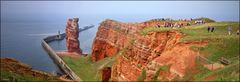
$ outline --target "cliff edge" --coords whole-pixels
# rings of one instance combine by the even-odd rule
[[[167,25],[173,25],[178,24],[184,26],[189,26],[188,21],[182,22],[183,21],[175,22],[170,24],[166,22],[161,23],[153,21],[148,21],[141,23],[124,23],[113,20],[107,19],[100,24],[96,37],[93,43],[92,50],[92,61],[97,61],[107,57],[110,57],[118,53],[121,49],[127,48],[126,53],[118,58],[112,66],[112,70],[111,77],[113,81],[135,81],[141,73],[143,69],[146,69],[146,81],[150,81],[153,77],[157,70],[162,67],[167,66],[168,68],[164,74],[158,76],[158,79],[165,80],[171,80],[178,77],[183,77],[188,69],[194,66],[195,57],[199,54],[194,51],[190,49],[190,45],[194,45],[202,42],[190,43],[191,42],[181,43],[179,42],[183,35],[180,31],[172,30],[160,32],[149,32],[145,35],[140,35],[140,31],[146,28],[157,26],[168,27],[176,27]]]

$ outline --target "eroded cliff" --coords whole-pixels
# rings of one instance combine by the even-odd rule
[[[127,49],[124,55],[120,56],[115,62],[112,67],[111,77],[113,81],[135,81],[141,73],[142,69],[146,69],[146,81],[150,81],[153,77],[157,70],[162,66],[168,66],[169,68],[164,73],[160,73],[157,79],[166,80],[171,80],[177,77],[183,77],[187,69],[194,66],[194,59],[198,54],[192,50],[189,46],[193,44],[188,42],[184,43],[177,42],[184,36],[181,32],[172,30],[173,31],[154,32],[150,32],[145,35],[140,35],[139,31],[150,26],[155,26],[159,25],[162,26],[161,24],[149,21],[141,23],[122,23],[117,21],[111,20],[106,20],[101,23],[98,29],[98,31],[92,47],[92,60],[97,61],[103,59],[103,58],[112,56],[116,54],[121,50],[125,48]],[[164,25],[166,23],[163,23],[163,27]]]
[[[37,70],[32,69],[32,67],[30,67],[30,66],[26,64],[16,60],[17,59],[11,58],[0,58],[1,67],[0,65],[1,76],[0,80],[1,82],[4,81],[2,82],[17,81],[15,82],[21,81],[19,82],[32,81],[34,80],[39,81],[72,81],[61,77],[53,75],[49,73]]]

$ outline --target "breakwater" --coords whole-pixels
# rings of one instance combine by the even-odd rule
[[[49,36],[45,38],[44,37],[44,41],[48,42],[47,43],[58,40],[62,40],[66,37],[66,33],[61,33],[63,34]],[[89,29],[95,26],[93,25],[89,26],[85,26],[84,28],[79,28],[79,32],[81,32]]]
[[[42,45],[46,52],[48,52],[49,55],[53,60],[61,69],[63,72],[73,80],[76,81],[82,81],[82,79],[75,74],[70,68],[69,65],[68,67],[66,63],[65,65],[65,63],[56,53],[48,44],[50,42],[58,40],[63,40],[65,38],[66,34],[64,33],[62,33],[62,34],[50,36],[47,37],[42,40]],[[89,29],[95,26],[92,25],[91,26],[87,26],[81,29],[80,27],[79,32],[81,32]]]

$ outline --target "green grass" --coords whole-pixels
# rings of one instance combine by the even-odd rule
[[[160,71],[165,71],[169,70],[170,65],[162,65],[164,66],[160,66],[155,73],[152,79],[151,78],[151,82],[161,82],[161,80],[158,80],[158,78]]]
[[[7,81],[8,82],[13,81],[14,78],[15,80],[16,81],[46,81],[46,80],[39,78],[31,76],[26,75],[22,75],[10,72],[1,70],[1,82],[3,81]]]
[[[209,54],[208,59],[213,61],[217,61],[220,57],[231,58],[239,55],[239,37],[240,36],[236,35],[236,32],[239,28],[239,22],[216,22],[212,23],[208,23],[200,25],[187,26],[182,28],[173,29],[169,28],[160,28],[148,27],[138,32],[142,35],[145,36],[147,33],[152,32],[161,32],[173,30],[177,30],[182,32],[185,36],[179,42],[191,41],[200,40],[208,40],[209,42],[209,44],[205,47],[201,48],[201,52],[205,52],[205,53]],[[227,29],[229,25],[231,25],[233,30],[233,34],[228,36]],[[215,27],[215,31],[213,32],[208,32],[207,29],[208,26]]]
[[[214,74],[218,77],[213,81],[239,81],[239,76],[240,78],[239,73],[240,71],[239,66],[239,62],[240,61],[236,62],[235,63],[225,67],[224,69],[220,69],[213,72],[212,74]]]
[[[153,77],[151,81],[152,82],[160,82],[162,81],[158,80],[158,77],[161,70],[163,70],[160,68],[162,67],[158,68]]]
[[[203,80],[203,79],[208,77],[209,76],[215,76],[215,79],[212,81],[239,81],[239,71],[240,73],[239,65],[239,61],[238,61],[233,64],[227,66],[221,69],[211,71],[205,68],[201,65],[197,65],[200,66],[201,66],[201,72],[197,74],[194,76],[195,80],[195,81],[199,81]]]
[[[234,62],[238,62],[239,60],[235,59],[231,59],[235,57],[236,57],[240,55],[239,52],[240,48],[239,47],[240,43],[239,42],[239,35],[236,35],[236,31],[239,30],[239,22],[211,22],[213,23],[208,23],[200,25],[196,25],[188,26],[180,28],[173,29],[165,28],[156,28],[152,27],[146,28],[138,32],[144,36],[148,33],[151,32],[161,32],[173,30],[177,30],[183,33],[185,35],[184,36],[179,42],[193,41],[200,40],[208,40],[208,45],[203,47],[192,46],[192,49],[196,51],[200,50],[201,55],[202,54],[205,54],[207,59],[214,62],[219,62],[219,58],[223,57],[227,59],[230,59],[230,61]],[[234,65],[236,66],[232,66],[233,64],[230,65],[225,67],[225,68],[214,71],[211,71],[205,68],[200,64],[197,64],[198,68],[201,72],[200,72],[196,74],[189,74],[193,76],[185,77],[185,78],[189,80],[192,77],[197,81],[201,80],[211,75],[217,75],[216,81],[223,80],[227,81],[232,80],[238,81],[240,80],[236,78],[239,77],[239,63],[237,64]],[[233,30],[233,34],[232,35],[228,35],[227,30],[229,25],[231,25]],[[207,29],[208,26],[215,27],[215,31],[213,32],[208,32]]]
[[[160,66],[160,70],[163,71],[167,71],[168,70],[170,66],[168,65],[162,65],[164,66]]]
[[[98,71],[97,69],[93,63],[90,59],[90,56],[84,57],[79,58],[81,59],[76,59],[69,57],[65,56],[64,58],[63,56],[63,59],[68,66],[83,80],[86,81],[96,81],[100,80],[100,74],[99,76]]]
[[[200,50],[200,53],[205,54],[209,60],[214,61],[212,62],[217,62],[220,57],[224,57],[228,59],[230,59],[234,57],[239,56],[239,37],[240,36],[236,35],[236,32],[239,28],[239,22],[215,22],[211,23],[207,23],[202,25],[196,25],[173,29],[169,28],[159,28],[149,27],[139,31],[140,34],[144,36],[148,33],[151,32],[163,32],[172,30],[176,30],[181,32],[185,35],[184,36],[179,42],[193,41],[198,40],[208,40],[208,45],[203,47],[200,47],[192,46],[192,49],[196,50]],[[69,57],[63,57],[64,60],[73,71],[81,78],[85,81],[99,81],[101,80],[101,76],[99,71],[104,67],[111,67],[113,63],[120,55],[117,55],[113,57],[108,57],[96,62],[92,62],[90,58],[90,56],[82,57],[79,59],[73,59]],[[212,71],[209,70],[205,68],[199,63],[197,63],[197,69],[201,70],[200,71],[199,73],[189,73],[189,76],[186,76],[184,80],[188,80],[192,78],[194,78],[194,80],[199,81],[211,75],[215,75],[216,77],[215,81],[224,80],[228,81],[231,80],[240,80],[236,77],[239,77],[239,62],[227,66],[224,68],[218,70]],[[233,33],[234,31],[233,35],[228,35],[227,32],[227,26],[230,26],[228,25],[232,25]],[[207,32],[207,27],[210,26],[215,27],[215,31],[211,33]],[[164,70],[168,69],[168,66],[163,66],[159,69]],[[140,77],[139,75],[139,80],[143,80],[144,78],[142,73]],[[121,50],[118,54],[120,53],[120,54],[124,53],[125,50]],[[134,38],[130,43],[130,44],[134,44]],[[230,60],[235,62],[239,60],[237,60]]]
[[[209,76],[209,74],[211,71],[204,67],[201,63],[201,62],[196,60],[196,62],[195,60],[197,68],[200,72],[196,74],[193,74],[194,73],[187,75],[190,76],[191,79],[191,76],[193,77],[195,81],[199,81],[208,76]],[[189,79],[184,79],[187,80]],[[191,75],[195,75],[193,76]]]
[[[211,23],[202,25],[186,27],[185,29],[178,29],[182,32],[187,35],[179,42],[198,40],[208,40],[209,42],[207,46],[204,47],[191,47],[196,50],[199,48],[200,52],[202,53],[206,53],[207,55],[207,57],[210,61],[217,62],[220,57],[223,57],[229,59],[239,56],[239,37],[240,36],[236,35],[236,30],[240,29],[239,28],[239,22],[219,22],[215,23]],[[233,79],[236,81],[237,79],[238,81],[240,80],[235,77],[239,77],[239,72],[234,75],[230,74],[235,71],[239,71],[239,68],[235,68],[237,67],[235,66],[230,65],[222,69],[217,70],[215,71],[211,71],[203,67],[202,65],[198,64],[198,69],[202,70],[201,71],[201,72],[194,75],[195,80],[198,81],[199,81],[211,75],[216,75],[216,81],[225,80],[225,81],[229,81]],[[232,26],[234,33],[233,35],[228,35],[227,32],[227,26],[230,26],[228,25],[232,25]],[[216,28],[214,33],[208,33],[206,29],[207,27],[208,26],[212,26]],[[229,60],[233,62],[239,60]]]
[[[172,30],[174,30],[170,28],[166,28],[162,27],[160,28],[152,27],[146,27],[146,28],[138,32],[142,35],[145,35],[150,32],[163,32]]]
[[[186,38],[185,36],[180,42],[198,40],[207,40],[209,41],[208,45],[200,49],[201,51],[208,54],[208,59],[212,61],[217,61],[220,57],[224,57],[228,59],[239,55],[239,35],[236,35],[236,30],[240,29],[239,28],[239,22],[219,22],[215,23],[212,23],[201,25],[194,27],[188,27],[184,29],[178,29],[185,34],[186,34]],[[231,25],[233,26],[234,34],[232,35],[228,35],[227,32],[227,26],[228,26]],[[207,26],[212,26],[216,28],[214,32],[212,33],[207,32]]]
[[[105,58],[96,62],[92,62],[91,60],[91,56],[85,56],[87,57],[82,56],[81,58],[77,59],[72,58],[67,56],[64,56],[63,59],[68,66],[84,81],[101,81],[101,69],[105,67],[111,67],[115,60],[120,56],[125,53],[126,49],[123,49],[119,51],[120,52],[116,54],[118,55],[113,55],[115,56]]]
[[[214,20],[207,18],[202,17],[200,18],[193,19],[193,21],[198,20],[202,20],[209,23],[212,22],[216,22]]]
[[[140,81],[144,81],[146,78],[146,70],[144,69],[142,69],[141,75],[138,77],[136,81],[139,82]]]

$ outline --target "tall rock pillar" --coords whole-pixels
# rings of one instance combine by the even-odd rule
[[[73,19],[68,19],[67,24],[65,29],[66,37],[66,43],[67,51],[70,52],[75,52],[79,54],[82,54],[82,51],[79,46],[80,46],[79,39],[78,41],[79,33],[79,27],[78,23],[79,19],[77,18],[71,18]]]

